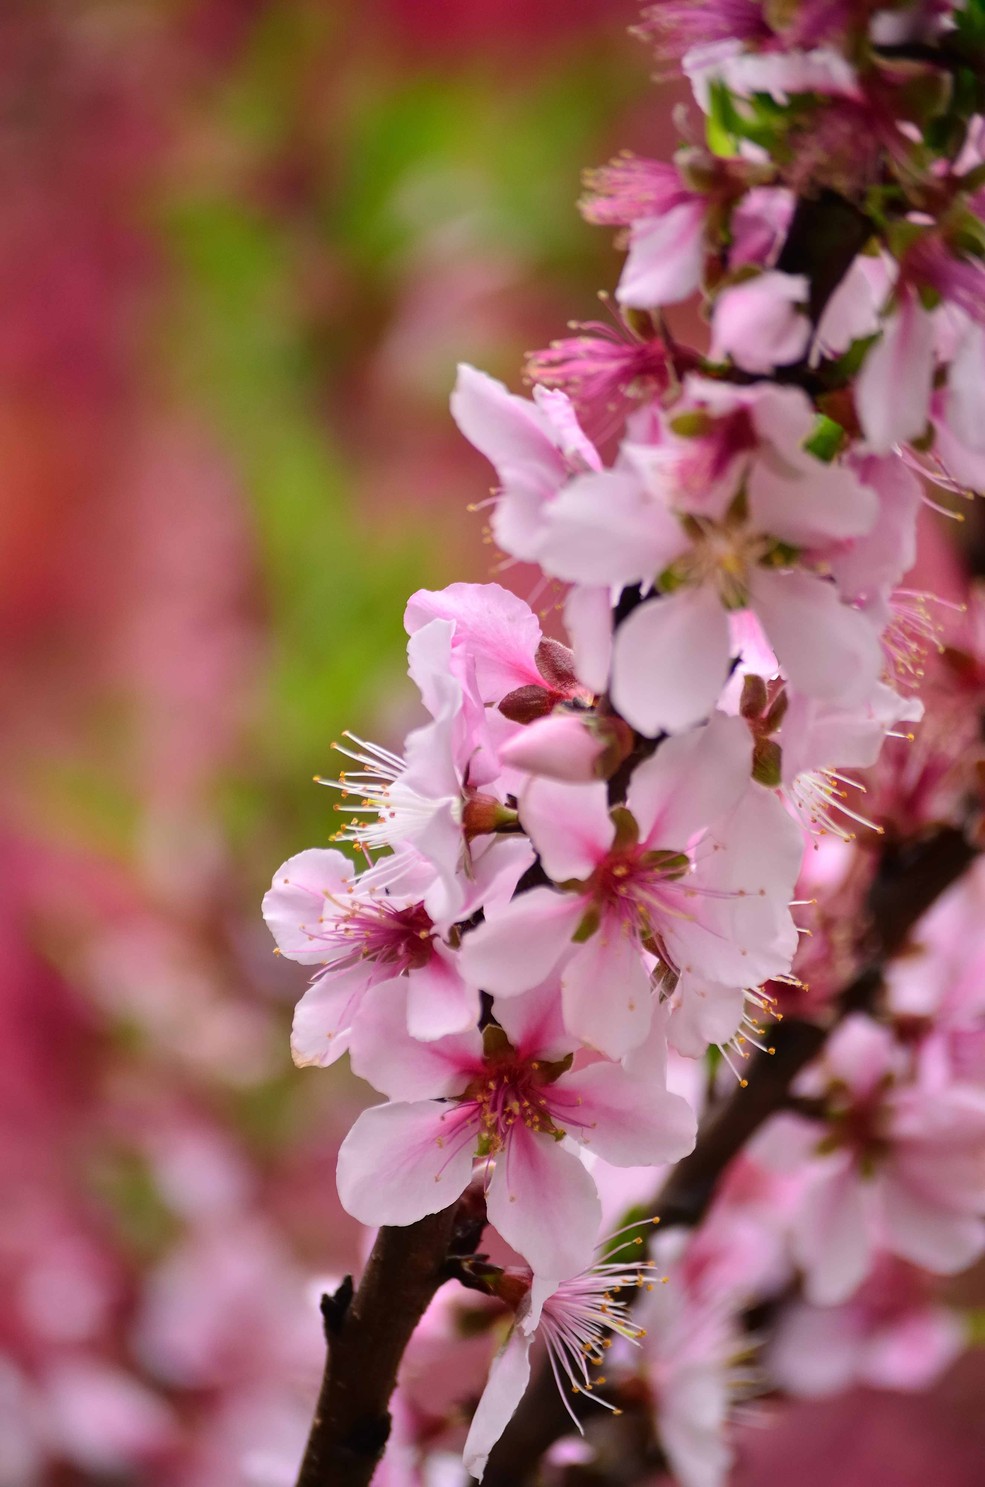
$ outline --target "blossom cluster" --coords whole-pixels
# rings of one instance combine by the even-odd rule
[[[927,1277],[964,1269],[985,1249],[985,1072],[981,994],[957,970],[901,960],[884,995],[837,1020],[836,985],[810,991],[799,943],[813,904],[861,836],[870,857],[892,814],[865,813],[851,771],[872,769],[888,736],[906,746],[924,711],[918,689],[935,635],[932,601],[908,588],[927,476],[952,493],[985,487],[985,129],[976,62],[985,47],[985,18],[976,4],[663,3],[648,6],[640,32],[689,76],[705,129],[667,162],[626,155],[587,176],[586,217],[620,229],[625,253],[612,328],[589,326],[530,358],[531,399],[463,365],[450,404],[459,428],[497,473],[488,521],[506,563],[533,563],[559,593],[569,645],[545,633],[533,608],[496,582],[418,591],[406,607],[408,669],[427,715],[398,753],[350,734],[341,746],[338,846],[305,850],[279,868],[263,908],[281,953],[314,969],[294,1022],[296,1062],[327,1067],[341,1057],[385,1099],[358,1117],[338,1155],[343,1206],[365,1225],[410,1225],[481,1184],[489,1225],[522,1263],[488,1269],[487,1288],[516,1315],[465,1440],[465,1463],[476,1477],[525,1389],[533,1336],[544,1338],[564,1388],[593,1392],[585,1360],[599,1360],[611,1326],[613,1371],[650,1401],[659,1444],[684,1487],[716,1487],[729,1469],[724,1434],[749,1304],[771,1297],[780,1311],[764,1364],[790,1392],[824,1392],[853,1376],[909,1388],[928,1381],[961,1347],[961,1327],[933,1301]],[[725,1064],[745,1083],[782,1002],[836,1026],[791,1093],[797,1111],[773,1117],[732,1167],[707,1221],[691,1238],[669,1231],[652,1253],[668,1277],[595,1255],[612,1213],[652,1201],[657,1170],[688,1156]],[[699,296],[709,326],[705,345],[690,346],[674,331],[676,308]],[[954,945],[948,918],[976,914],[978,876],[941,904],[940,948]],[[649,1298],[631,1314],[618,1292],[639,1282]]]

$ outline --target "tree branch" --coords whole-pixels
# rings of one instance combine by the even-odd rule
[[[786,1103],[793,1080],[821,1050],[830,1028],[789,1018],[773,1030],[774,1056],[759,1055],[750,1071],[748,1087],[737,1090],[704,1121],[695,1150],[673,1168],[654,1204],[662,1225],[697,1225],[707,1212],[724,1171],[754,1133]],[[901,949],[914,925],[939,897],[959,879],[978,853],[961,830],[946,825],[913,842],[886,845],[867,899],[867,922],[859,941],[865,966],[844,989],[838,1001],[839,1015],[871,1008],[880,988],[884,963]],[[572,1427],[549,1367],[542,1367],[508,1427],[491,1454],[482,1487],[522,1487],[533,1480],[544,1452]]]
[[[404,1350],[434,1294],[447,1277],[446,1260],[455,1234],[457,1204],[405,1228],[381,1227],[356,1294],[349,1276],[333,1297],[323,1297],[327,1355],[319,1399],[296,1487],[368,1487],[383,1452],[392,1426],[388,1406]]]

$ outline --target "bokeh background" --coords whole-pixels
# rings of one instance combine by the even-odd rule
[[[309,779],[334,768],[329,743],[346,726],[393,743],[415,715],[403,668],[402,607],[411,589],[491,576],[495,562],[467,505],[484,494],[490,474],[451,426],[446,403],[459,358],[518,383],[523,353],[598,311],[596,290],[614,282],[619,259],[609,238],[578,219],[579,170],[625,147],[664,153],[673,145],[672,91],[651,87],[647,54],[625,35],[636,14],[630,0],[3,0],[0,21],[0,1052],[0,1487],[273,1487],[290,1481],[322,1363],[316,1303],[321,1281],[359,1263],[361,1236],[334,1199],[334,1149],[367,1093],[346,1071],[294,1071],[286,1034],[304,973],[273,958],[258,902],[280,860],[331,835],[331,799]],[[792,1428],[747,1432],[736,1483],[981,1484],[973,1372],[958,1367],[930,1402],[871,1396],[800,1410]]]

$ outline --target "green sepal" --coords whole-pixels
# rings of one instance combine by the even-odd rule
[[[489,1023],[483,1030],[483,1053],[487,1061],[507,1057],[513,1053],[513,1048],[503,1028],[494,1023]]]
[[[775,740],[765,737],[756,739],[753,750],[752,778],[769,789],[778,789],[782,782],[782,752],[780,746]]]
[[[601,915],[598,907],[592,906],[585,913],[572,935],[572,942],[580,944],[585,942],[593,936],[600,927]]]
[[[613,808],[609,813],[615,827],[615,837],[610,852],[614,854],[625,851],[638,845],[639,839],[639,827],[631,812],[624,806],[620,805]]]

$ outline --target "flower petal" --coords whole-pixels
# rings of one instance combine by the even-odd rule
[[[428,1041],[463,1032],[476,1024],[479,1013],[479,998],[477,990],[467,984],[461,975],[454,952],[437,945],[428,964],[418,969],[411,969],[407,974],[407,1026],[411,1037],[417,1040]]]
[[[619,1065],[599,1062],[559,1080],[552,1094],[552,1112],[561,1099],[566,1106],[572,1099],[580,1128],[572,1124],[571,1136],[605,1160],[621,1167],[652,1166],[681,1159],[695,1147],[696,1117],[688,1103],[680,1096],[630,1077]],[[554,1116],[557,1123],[564,1125],[563,1109]]]
[[[362,963],[340,972],[327,971],[316,979],[297,1003],[294,1014],[291,1038],[293,1060],[299,1067],[310,1066],[329,1067],[348,1049],[351,1029],[372,978],[366,964]]]
[[[475,1134],[453,1127],[454,1108],[429,1100],[411,1103],[382,1104],[361,1113],[339,1149],[337,1173],[339,1196],[345,1210],[363,1224],[404,1226],[447,1207],[461,1195],[471,1178]]]
[[[482,1064],[481,1037],[474,1026],[465,1031],[423,1042],[408,1030],[408,1007],[412,994],[408,977],[398,977],[378,984],[365,998],[359,1021],[351,1036],[351,1061],[354,1072],[392,1099],[406,1102],[459,1094]]]
[[[828,1163],[827,1168],[804,1197],[797,1218],[794,1246],[798,1259],[806,1271],[805,1292],[812,1304],[824,1306],[839,1304],[853,1294],[871,1269],[873,1246],[868,1217],[868,1194],[852,1164],[841,1157]]]
[[[503,1347],[493,1360],[486,1385],[472,1419],[463,1453],[464,1466],[471,1476],[481,1480],[492,1448],[499,1439],[522,1398],[530,1378],[530,1351],[533,1339],[514,1325]]]
[[[539,852],[545,871],[556,882],[588,879],[612,846],[615,834],[615,826],[609,813],[607,787],[603,782],[574,785],[546,779],[535,779],[524,792],[519,806],[521,822]]]
[[[934,322],[913,293],[904,293],[896,310],[885,319],[881,340],[869,350],[858,376],[855,391],[855,406],[868,444],[874,453],[888,453],[898,444],[920,437],[926,429],[934,369]]]
[[[615,634],[612,663],[612,695],[617,710],[633,726],[651,738],[663,730],[677,733],[705,719],[712,711],[728,676],[729,634],[726,612],[712,586],[697,586],[645,602],[624,621]]]
[[[344,902],[350,893],[355,875],[352,863],[338,850],[313,848],[295,855],[279,868],[263,901],[263,916],[282,954],[303,964],[321,964],[327,959],[324,944],[319,937],[321,919],[329,897],[337,897]]]
[[[703,198],[696,196],[676,205],[658,217],[641,219],[631,227],[629,251],[616,292],[616,299],[620,304],[642,309],[647,309],[680,302],[689,297],[700,285],[704,261],[703,242],[707,207]]]
[[[877,630],[867,615],[842,603],[835,585],[805,571],[771,572],[758,568],[750,580],[752,606],[761,620],[780,663],[791,684],[810,695],[827,699],[838,698],[847,703],[865,701],[873,690],[883,665]]]
[[[660,502],[648,494],[637,477],[616,471],[580,476],[563,488],[545,513],[544,539],[539,559],[546,572],[564,580],[594,585],[622,585],[651,580],[688,546],[680,524]]]
[[[518,896],[464,937],[460,955],[463,974],[470,983],[496,996],[509,996],[528,990],[544,981],[569,945],[584,911],[583,901],[577,895],[560,893],[548,888],[535,888]]]
[[[635,769],[626,801],[640,828],[641,837],[647,848],[682,850],[700,830],[708,827],[738,804],[750,781],[752,765],[752,741],[748,727],[742,719],[715,712],[707,724],[664,741],[656,752]]]
[[[623,933],[621,924],[608,925],[604,921],[602,927],[574,952],[562,969],[562,997],[565,1025],[573,1036],[611,1058],[620,1058],[643,1042],[649,1031],[653,1008],[649,974],[643,962],[641,949],[634,938]]]
[[[487,1205],[489,1220],[503,1238],[523,1256],[537,1275],[565,1279],[590,1265],[601,1219],[601,1207],[594,1181],[577,1156],[550,1136],[533,1132],[521,1124],[514,1125],[506,1150],[498,1157],[488,1190]]]

